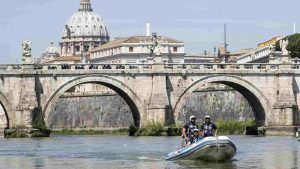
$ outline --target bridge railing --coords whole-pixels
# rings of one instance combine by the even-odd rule
[[[8,71],[15,70],[13,71],[32,70],[110,70],[139,69],[150,69],[153,67],[149,64],[42,64],[44,65],[36,64],[28,64],[24,65],[20,64],[9,64],[11,65],[5,64],[7,65],[0,65],[0,71]]]
[[[127,70],[136,69],[141,70],[146,69],[150,70],[155,66],[159,66],[159,68],[166,69],[176,69],[199,70],[219,70],[217,69],[224,70],[266,70],[279,69],[300,70],[300,64],[280,64],[258,63],[249,63],[245,64],[229,63],[220,63],[216,64],[212,63],[206,63],[204,64],[163,64],[159,65],[149,64],[50,64],[40,65],[36,64],[28,65],[16,64],[4,65],[0,65],[0,71],[13,71],[36,70],[68,70],[72,71],[87,70]]]
[[[279,64],[259,63],[249,63],[245,64],[229,63],[222,63],[216,64],[212,63],[208,63],[206,64],[169,64],[165,65],[165,68],[168,69],[191,69],[198,70],[196,69],[203,70],[215,70],[219,69],[223,70],[263,70],[282,69],[299,69],[300,71],[300,64]]]
[[[267,46],[263,48],[259,48],[249,52],[250,53],[247,53],[237,58],[237,63],[241,64],[246,63],[248,63],[254,60],[258,60],[266,57],[270,55],[273,51],[274,46],[272,45],[268,46]]]

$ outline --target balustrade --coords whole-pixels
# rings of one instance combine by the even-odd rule
[[[152,64],[64,64],[42,65],[15,65],[0,65],[0,71],[18,71],[27,70],[25,71],[32,70],[44,70],[42,71],[50,70],[54,70],[58,71],[63,70],[70,70],[72,71],[81,70],[131,70],[135,69],[142,70],[152,69]],[[278,64],[258,63],[248,64],[250,63],[244,64],[229,63],[215,64],[211,64],[205,63],[207,64],[163,64],[162,69],[172,69],[177,70],[175,69],[198,70],[219,70],[217,69],[226,70],[266,70],[283,69],[300,70],[300,64]]]

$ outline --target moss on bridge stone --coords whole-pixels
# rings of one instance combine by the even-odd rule
[[[13,127],[8,129],[5,129],[4,136],[6,138],[26,138],[45,137],[49,137],[51,133],[51,131],[46,125],[43,117],[41,108],[39,107],[35,107],[32,112],[32,116],[31,127],[25,126],[21,126],[23,125]]]
[[[17,128],[5,129],[4,133],[4,137],[7,138],[30,138],[45,137],[49,137],[51,132],[50,130],[46,129],[40,130],[42,129],[30,129],[22,127],[15,127]]]

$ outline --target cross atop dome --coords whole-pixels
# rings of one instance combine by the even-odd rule
[[[92,7],[91,9],[91,4],[90,0],[80,0],[80,6],[79,11],[93,11]]]

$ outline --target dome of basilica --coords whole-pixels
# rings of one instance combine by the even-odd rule
[[[42,54],[42,57],[38,58],[33,62],[38,63],[44,63],[50,60],[52,60],[59,57],[60,55],[59,50],[58,48],[54,46],[54,42],[50,42],[50,44]]]
[[[100,41],[104,41],[105,42],[109,40],[109,36],[107,28],[103,21],[103,20],[97,13],[93,12],[92,7],[91,9],[91,4],[90,0],[81,0],[80,3],[80,7],[78,11],[68,20],[65,26],[65,28],[63,32],[63,39],[70,39],[80,37],[97,37]]]
[[[43,52],[43,56],[59,56],[59,49],[58,48],[54,46],[54,42],[50,42],[50,44],[48,48]]]

